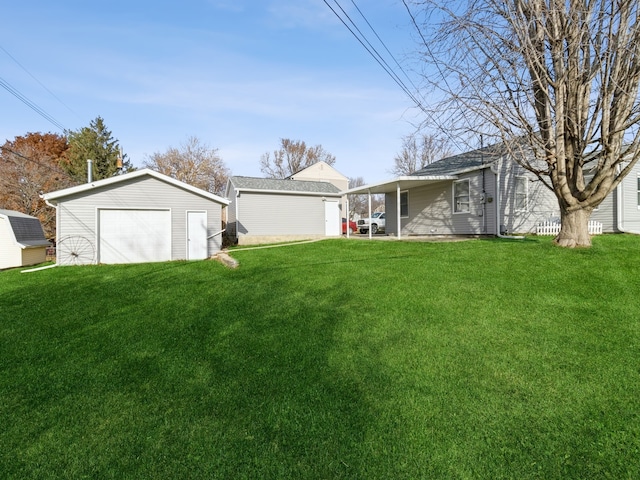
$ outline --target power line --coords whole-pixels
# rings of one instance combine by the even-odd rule
[[[62,131],[66,130],[64,126],[40,107],[36,104],[30,100],[24,95],[18,91],[15,87],[11,86],[7,81],[0,77],[0,86],[2,87],[15,97],[55,126]]]
[[[424,114],[428,120],[439,126],[439,122],[434,118],[432,113],[423,104],[409,89],[399,76],[393,70],[362,32],[351,18],[342,7],[337,0],[334,0],[334,2],[353,26],[354,29],[350,27],[342,16],[329,4],[327,0],[323,1],[332,11],[336,16],[358,41],[394,81]],[[355,3],[355,0],[350,0],[353,4],[390,56],[394,61],[398,67],[407,78],[416,91],[418,90],[405,71],[391,53],[375,30]],[[405,0],[403,2],[410,16],[415,27],[418,31],[425,42],[424,37],[418,26],[415,18],[407,5]],[[457,139],[448,130],[443,128],[443,132],[456,147],[460,149]],[[354,30],[355,29],[360,34],[358,35]]]
[[[58,97],[50,90],[37,78],[28,70],[13,56],[3,47],[0,44],[0,50],[4,51],[6,55],[10,58],[24,71],[55,99],[72,113],[77,116],[79,115],[74,111]]]

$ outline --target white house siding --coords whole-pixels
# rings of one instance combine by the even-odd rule
[[[601,222],[603,228],[603,232],[609,233],[618,232],[617,221],[617,188],[606,197],[596,210],[592,211],[591,220]]]
[[[212,235],[221,230],[221,206],[211,200],[174,186],[152,177],[139,177],[68,196],[58,206],[57,239],[61,240],[69,236],[84,236],[97,248],[98,236],[97,228],[98,208],[119,209],[170,209],[172,226],[171,251],[174,260],[187,258],[186,219],[186,210],[207,210],[207,234]],[[209,255],[221,249],[221,235],[209,239]]]
[[[559,218],[559,209],[556,197],[536,176],[514,162],[508,161],[501,162],[500,181],[500,213],[502,230],[508,233],[535,233],[538,223],[554,218]],[[515,209],[516,197],[516,179],[519,175],[528,178],[527,199],[527,210],[519,211]]]
[[[459,180],[470,179],[470,211],[463,213],[453,213],[453,185],[451,181],[436,182],[408,190],[408,198],[409,216],[401,219],[402,236],[413,235],[441,235],[490,234],[495,232],[495,215],[491,211],[491,207],[486,205],[483,210],[482,196],[483,182],[482,171],[476,171],[471,173],[460,175]],[[396,204],[397,192],[385,194],[386,222],[386,233],[397,235],[397,209]],[[490,191],[492,179],[490,174],[485,173],[484,185],[485,191]]]
[[[640,176],[640,164],[636,164],[634,168],[623,180],[619,187],[619,191],[622,196],[621,215],[621,225],[623,230],[627,231],[640,232],[640,211],[638,201],[638,180]]]
[[[239,197],[234,197],[233,201],[237,203],[237,226],[239,238],[244,236],[251,237],[289,236],[325,236],[325,209],[323,197],[314,195],[277,194],[273,193],[241,192]],[[326,196],[327,199],[336,201],[339,197],[332,197]]]
[[[0,217],[0,269],[11,268],[21,266],[21,256],[20,247],[15,243],[12,230],[8,220],[4,218]]]

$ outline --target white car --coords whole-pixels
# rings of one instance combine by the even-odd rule
[[[359,232],[362,234],[368,233],[370,227],[371,229],[371,233],[375,234],[380,231],[385,231],[385,212],[375,212],[371,218],[372,219],[367,218],[358,220],[357,224]]]

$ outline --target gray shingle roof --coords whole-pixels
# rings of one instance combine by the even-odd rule
[[[50,245],[48,241],[46,240],[42,226],[39,219],[16,211],[8,210],[0,210],[0,213],[8,218],[10,224],[15,236],[17,243],[26,246],[35,246]]]
[[[498,146],[490,146],[457,155],[445,158],[430,164],[419,170],[411,174],[411,176],[453,175],[467,171],[487,166],[497,159],[501,154]]]
[[[276,179],[236,176],[232,176],[230,180],[235,189],[260,190],[271,191],[317,193],[322,194],[338,194],[341,190],[334,185],[328,182],[310,181],[301,181],[286,179]]]

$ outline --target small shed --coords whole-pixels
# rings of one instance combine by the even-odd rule
[[[46,261],[46,248],[52,245],[46,240],[43,228],[38,218],[11,210],[0,210],[0,269],[4,269],[38,264]]]
[[[56,260],[59,265],[101,263],[112,264],[157,262],[175,260],[195,260],[208,258],[221,250],[223,227],[223,209],[229,204],[228,200],[149,169],[143,169],[46,194],[41,197],[51,206],[56,208],[57,241]]]

